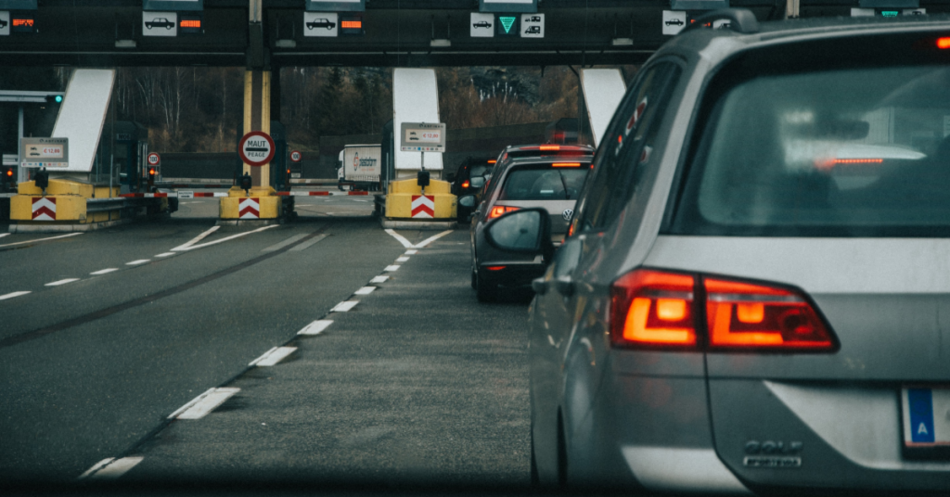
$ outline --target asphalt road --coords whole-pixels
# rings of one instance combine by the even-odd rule
[[[211,201],[184,204],[173,218],[41,241],[56,235],[14,234],[0,239],[0,482],[74,481],[85,473],[88,480],[115,478],[131,482],[281,480],[308,481],[526,484],[529,480],[528,398],[525,330],[527,301],[490,305],[478,304],[469,285],[467,232],[450,232],[420,248],[407,248],[367,215],[373,206],[342,197],[301,211],[301,221],[274,227],[224,226],[215,230]],[[183,419],[182,408],[214,387],[227,398],[197,419]],[[248,365],[276,346],[296,348],[273,365]],[[333,322],[318,334],[304,336],[297,333],[320,319]],[[440,232],[399,231],[413,245]],[[337,305],[345,301],[359,302],[344,313]],[[303,199],[298,208],[323,199]]]

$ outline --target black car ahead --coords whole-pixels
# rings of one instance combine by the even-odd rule
[[[452,179],[451,192],[456,196],[461,197],[467,195],[478,195],[482,182],[476,181],[474,186],[472,183],[472,178],[483,178],[483,181],[487,179],[491,172],[496,160],[489,156],[483,156],[479,157],[467,157],[458,168],[456,173]],[[458,205],[458,219],[463,222],[467,221],[474,209],[471,207],[466,207]]]

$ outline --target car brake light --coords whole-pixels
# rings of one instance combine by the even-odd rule
[[[615,281],[611,287],[611,334],[614,345],[638,348],[677,348],[700,350],[705,342],[707,350],[736,350],[832,352],[837,350],[838,344],[833,334],[802,292],[780,286],[640,268],[626,274]],[[701,281],[702,292],[694,291],[698,277]]]
[[[466,180],[461,184],[462,188],[469,188],[470,184],[471,183],[467,180]]]
[[[573,163],[554,163],[553,162],[552,167],[559,168],[566,168],[570,167],[571,168],[580,167],[582,163],[575,162]]]
[[[499,217],[508,212],[511,212],[519,209],[518,207],[510,206],[494,206],[489,213],[489,219],[493,219]]]
[[[950,49],[950,37],[942,37],[937,39],[937,47],[940,49]]]
[[[620,345],[639,345],[649,347],[694,347],[697,342],[693,306],[695,278],[690,275],[643,269],[637,269],[618,279],[611,287],[612,302],[611,334],[614,343]]]
[[[505,266],[486,266],[486,269],[490,271],[498,271],[503,270],[507,267]]]
[[[490,164],[496,164],[497,162],[497,160],[488,160],[487,163]]]
[[[835,350],[836,346],[831,334],[809,302],[799,292],[779,287],[710,278],[704,278],[706,300],[707,327],[710,348],[809,349]]]
[[[559,146],[561,145],[541,145],[538,150],[545,151],[559,151],[561,147]]]

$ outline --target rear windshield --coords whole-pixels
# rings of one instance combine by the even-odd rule
[[[773,75],[745,81],[723,92],[708,119],[671,227],[677,234],[808,236],[944,236],[950,233],[950,67],[921,66],[838,70],[801,74]]]
[[[470,177],[477,177],[484,176],[490,172],[492,166],[488,165],[476,165],[471,167]]]
[[[508,174],[498,200],[575,200],[585,181],[587,174],[590,169],[589,164],[582,164],[581,167],[561,168],[546,167],[524,168],[514,169]]]

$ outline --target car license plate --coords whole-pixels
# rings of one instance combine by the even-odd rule
[[[923,455],[928,454],[935,457],[950,457],[950,387],[929,387],[907,386],[901,392],[904,449],[905,455]]]

